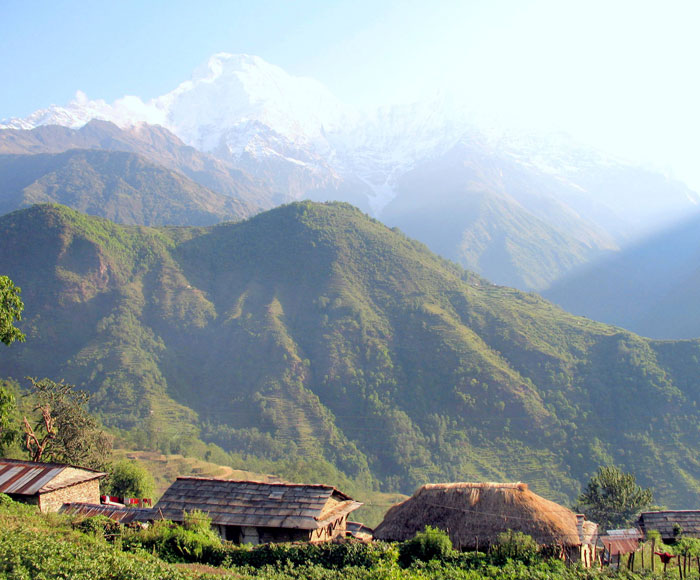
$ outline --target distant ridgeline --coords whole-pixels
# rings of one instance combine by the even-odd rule
[[[213,226],[156,228],[121,226],[56,205],[36,206],[0,217],[0,270],[21,286],[26,309],[21,326],[28,340],[1,353],[0,376],[63,378],[93,392],[92,407],[107,425],[120,429],[138,445],[214,453],[215,443],[253,470],[272,469],[311,482],[343,483],[407,492],[427,481],[527,481],[533,490],[555,500],[571,499],[600,463],[614,462],[635,473],[641,485],[654,487],[657,501],[678,508],[694,506],[700,486],[699,341],[651,341],[620,329],[570,315],[537,296],[494,285],[434,255],[423,246],[346,205],[305,203],[282,206],[243,222]]]

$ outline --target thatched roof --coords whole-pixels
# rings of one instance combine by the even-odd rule
[[[311,530],[323,527],[345,516],[362,505],[332,486],[316,484],[312,485],[229,480],[191,477],[179,477],[167,490],[153,509],[157,516],[177,522],[183,521],[184,513],[199,510],[209,514],[214,524],[232,526],[269,527],[303,529]]]
[[[531,535],[540,545],[576,546],[582,544],[575,512],[532,493],[524,483],[450,483],[424,485],[416,491],[412,497],[392,507],[387,513],[383,521],[375,530],[374,537],[381,540],[402,541],[409,539],[429,525],[447,531],[455,547],[463,549],[484,548],[496,541],[499,534],[510,529]]]

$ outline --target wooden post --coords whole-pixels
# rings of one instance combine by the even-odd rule
[[[683,573],[681,563],[681,558],[679,554],[677,557],[677,563],[678,567],[679,575],[680,580],[683,580]]]
[[[643,542],[641,549],[641,567],[643,571],[644,569],[644,553],[645,545]]]
[[[655,553],[655,540],[652,540],[651,551],[651,569],[653,573],[655,569],[655,561],[654,557]]]

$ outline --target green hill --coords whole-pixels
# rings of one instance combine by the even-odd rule
[[[386,491],[410,492],[421,482],[443,480],[523,480],[537,492],[561,501],[573,497],[599,464],[613,461],[636,473],[641,484],[655,488],[658,501],[680,508],[695,505],[700,487],[698,384],[699,341],[655,342],[614,327],[573,316],[537,296],[493,285],[432,254],[423,246],[345,204],[316,204],[308,202],[280,207],[243,222],[203,228],[153,228],[120,226],[58,206],[41,205],[0,217],[0,270],[22,287],[26,310],[22,326],[28,341],[3,352],[0,375],[62,377],[94,392],[93,407],[109,425],[129,430],[131,436],[177,454],[187,440],[201,438],[236,454],[254,472],[282,465],[307,481],[334,477]]]
[[[116,151],[82,150],[74,149],[59,154],[0,155],[0,214],[38,203],[60,203],[90,214],[108,218],[119,223],[146,225],[210,225],[226,219],[236,219],[247,215],[247,211],[241,202],[203,187],[183,175],[152,163],[136,154]]]

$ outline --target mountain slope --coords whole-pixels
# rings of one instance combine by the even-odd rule
[[[653,342],[610,326],[572,316],[534,295],[492,285],[435,256],[422,246],[346,205],[302,203],[285,206],[240,223],[204,228],[127,228],[56,206],[40,206],[0,217],[0,269],[24,288],[26,343],[7,351],[0,364],[0,374],[61,376],[96,392],[93,405],[105,420],[168,446],[196,434],[250,459],[331,465],[358,482],[388,490],[410,491],[419,483],[434,480],[526,480],[539,492],[561,500],[571,496],[600,463],[614,461],[636,472],[643,484],[655,486],[661,502],[688,507],[700,488],[700,465],[696,453],[698,342]]]
[[[7,153],[16,154],[61,153],[73,149],[87,149],[130,152],[139,155],[153,163],[186,176],[195,182],[218,193],[231,197],[239,207],[238,212],[243,218],[258,212],[262,208],[272,207],[277,201],[269,199],[270,193],[247,174],[228,165],[223,161],[184,144],[179,138],[163,127],[144,124],[129,128],[121,128],[111,122],[94,119],[76,129],[54,125],[41,125],[30,130],[0,129],[0,154]]]
[[[629,328],[646,336],[661,338],[690,338],[700,336],[700,299],[697,291],[700,284],[700,218],[694,217],[679,225],[659,233],[625,250],[619,254],[585,267],[556,283],[544,293],[546,297],[575,313]]]
[[[508,129],[465,110],[464,99],[443,96],[419,103],[388,106],[364,113],[347,106],[314,79],[296,77],[256,56],[216,53],[194,71],[190,79],[161,96],[144,103],[138,97],[126,97],[111,104],[89,100],[81,93],[67,107],[53,106],[22,119],[12,119],[0,126],[0,152],[59,152],[69,147],[127,150],[183,174],[210,189],[238,200],[246,216],[295,200],[345,200],[426,243],[435,251],[498,282],[539,291],[583,264],[631,243],[698,210],[700,195],[659,172],[593,150],[560,135],[529,134]],[[49,128],[52,122],[72,129]]]
[[[182,175],[153,164],[134,154],[120,152],[73,149],[60,154],[0,155],[0,212],[4,213],[36,203],[57,202],[87,213],[108,218],[119,223],[146,225],[209,225],[227,219],[237,219],[246,213],[245,207],[235,200],[202,187]]]

